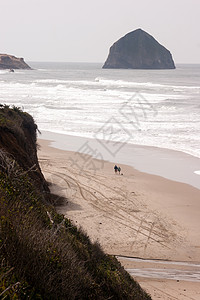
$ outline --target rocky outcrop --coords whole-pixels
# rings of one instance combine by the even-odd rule
[[[14,56],[5,54],[0,54],[0,69],[31,69],[29,65],[25,63],[23,58],[18,58]]]
[[[170,51],[160,44],[150,35],[146,32],[141,29],[138,29],[127,34],[112,45],[110,49],[108,57],[103,67],[109,69],[109,68],[116,69],[174,69],[175,65]]]

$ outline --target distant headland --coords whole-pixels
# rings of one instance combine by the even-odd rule
[[[112,69],[175,69],[175,65],[171,54],[169,50],[168,50],[157,41],[156,41],[154,37],[150,35],[146,32],[141,29],[137,29],[127,34],[112,45],[110,49],[108,57],[106,61],[103,66],[103,68]]]
[[[0,69],[31,69],[31,67],[26,63],[25,62],[23,58],[18,58],[12,55],[4,54],[0,54]]]

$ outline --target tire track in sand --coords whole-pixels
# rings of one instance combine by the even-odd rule
[[[70,185],[77,186],[80,194],[83,199],[88,202],[96,209],[101,211],[107,215],[105,216],[115,222],[119,223],[123,226],[127,227],[135,232],[135,237],[134,244],[135,244],[140,234],[147,238],[147,241],[144,247],[146,250],[149,240],[158,243],[163,246],[169,248],[169,247],[156,238],[163,238],[163,233],[161,234],[154,230],[154,232],[152,225],[149,229],[149,223],[144,219],[146,218],[141,219],[136,216],[133,216],[129,214],[119,206],[115,208],[108,204],[108,200],[104,194],[98,190],[97,190],[90,186],[90,187],[84,184],[80,184],[78,180],[69,175],[65,173],[57,172],[52,172],[44,169],[44,172],[50,173],[55,175],[59,178],[65,182],[70,189]],[[93,194],[95,193],[100,195],[101,199]],[[90,197],[85,196],[84,193],[89,194]],[[104,200],[104,204],[102,207],[102,200]],[[137,219],[139,222],[139,226],[136,222]],[[155,237],[151,237],[152,233],[153,233]],[[88,190],[92,189],[93,193]],[[113,215],[114,216],[109,215],[108,212]],[[115,193],[117,192],[113,189],[112,189]],[[128,219],[128,225],[126,219]],[[145,226],[142,224],[145,223]],[[94,203],[94,199],[96,200]],[[108,186],[105,187],[109,188]],[[129,221],[131,224],[130,226]]]

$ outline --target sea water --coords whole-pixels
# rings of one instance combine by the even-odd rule
[[[40,131],[47,131],[71,135],[108,140],[116,142],[159,147],[182,151],[200,158],[200,65],[177,65],[176,70],[124,70],[102,69],[102,64],[96,63],[56,63],[30,62],[29,64],[34,70],[16,70],[13,74],[5,70],[0,70],[0,103],[20,107],[34,117]]]

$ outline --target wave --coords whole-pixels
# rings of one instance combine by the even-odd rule
[[[176,85],[161,84],[150,82],[140,82],[130,81],[118,80],[114,80],[98,77],[94,78],[96,79],[86,80],[71,80],[51,79],[43,79],[33,81],[36,83],[56,84],[60,84],[80,86],[91,86],[111,88],[113,87],[118,88],[136,88],[140,87],[141,88],[170,89],[177,92],[181,92],[186,89],[187,90],[193,90],[195,89],[200,90],[200,86],[196,86]]]
[[[95,77],[95,82],[97,82],[101,84],[117,86],[126,87],[133,87],[137,86],[144,87],[163,88],[172,89],[200,89],[200,86],[193,86],[177,85],[173,85],[161,84],[149,82],[137,82],[118,80],[110,80],[102,78],[97,77],[96,79]]]
[[[167,97],[173,96],[170,94],[165,94],[168,92],[174,93],[173,98],[175,97],[175,92],[179,93],[179,97],[182,98],[180,94],[188,91],[193,91],[195,90],[198,94],[200,91],[200,86],[184,86],[168,85],[160,84],[149,82],[133,82],[129,81],[117,80],[103,79],[98,77],[93,80],[72,80],[50,79],[40,79],[36,80],[26,83],[13,82],[9,82],[0,81],[1,84],[5,84],[5,89],[7,85],[8,86],[13,86],[13,88],[37,87],[42,88],[48,89],[50,88],[71,90],[72,91],[80,91],[80,93],[88,92],[89,94],[91,91],[94,93],[96,89],[102,92],[109,92],[109,90],[113,90],[117,96],[120,88],[122,93],[123,88],[130,89],[134,89],[133,92],[139,88],[144,90],[148,88],[150,92],[155,92],[156,96],[163,95]],[[153,97],[153,94],[147,93],[148,97]],[[141,94],[145,95],[144,91]]]
[[[0,70],[0,74],[8,74],[9,72],[9,70]]]
[[[54,83],[52,84],[59,83],[67,83],[68,81],[67,80],[53,79],[40,79],[33,81],[36,83]]]
[[[159,138],[159,142],[155,139],[147,139],[147,136],[144,135],[144,131],[140,132],[143,134],[143,138],[139,139],[136,135],[135,137],[128,140],[129,141],[124,143],[127,144],[142,146],[155,147],[177,151],[179,151],[190,155],[197,158],[200,158],[200,154],[199,150],[194,148],[192,150],[186,143],[185,145],[177,143],[168,143],[167,144],[166,139]],[[88,129],[84,128],[84,131],[79,120],[79,122],[78,122],[77,120],[76,126],[70,128],[70,127],[66,128],[66,127],[61,128],[55,126],[53,127],[47,124],[42,123],[38,124],[40,125],[40,130],[45,131],[67,135],[77,136],[82,137],[94,139],[98,138],[99,139],[103,138],[103,135],[98,136],[91,128],[92,127],[88,125]],[[114,142],[119,142],[119,138],[121,143],[123,143],[123,134],[122,131],[116,140],[114,132],[113,134],[109,136],[109,141]],[[196,170],[194,174],[200,175],[200,170]],[[108,141],[107,137],[105,141]]]
[[[44,105],[44,108],[54,110],[75,110],[73,111],[80,110],[78,111],[83,110],[82,108],[78,107],[63,106],[48,105]]]
[[[66,73],[44,73],[35,71],[22,76],[10,76],[9,74],[0,76],[0,79],[6,81],[0,81],[0,102],[7,101],[8,104],[25,107],[26,111],[33,115],[41,130],[57,131],[68,134],[93,137],[95,132],[103,128],[104,130],[106,124],[110,125],[109,129],[115,129],[122,138],[124,133],[119,130],[120,123],[126,130],[131,131],[133,138],[128,142],[140,145],[145,145],[171,148],[189,153],[200,157],[198,136],[199,138],[199,108],[198,110],[200,87],[198,81],[190,81],[191,87],[186,79],[183,81],[181,76],[174,80],[167,76],[166,81],[148,76],[135,78],[133,77],[113,77],[111,70],[107,77],[98,70],[96,73],[92,72],[81,74],[77,73],[78,78],[76,79],[74,72]],[[138,132],[132,123],[139,121],[139,129]],[[143,96],[138,100],[134,97],[137,95]],[[120,108],[124,108],[123,115],[120,114]],[[114,139],[114,132],[109,136]],[[116,123],[112,122],[114,116]],[[104,77],[100,77],[101,73]]]

